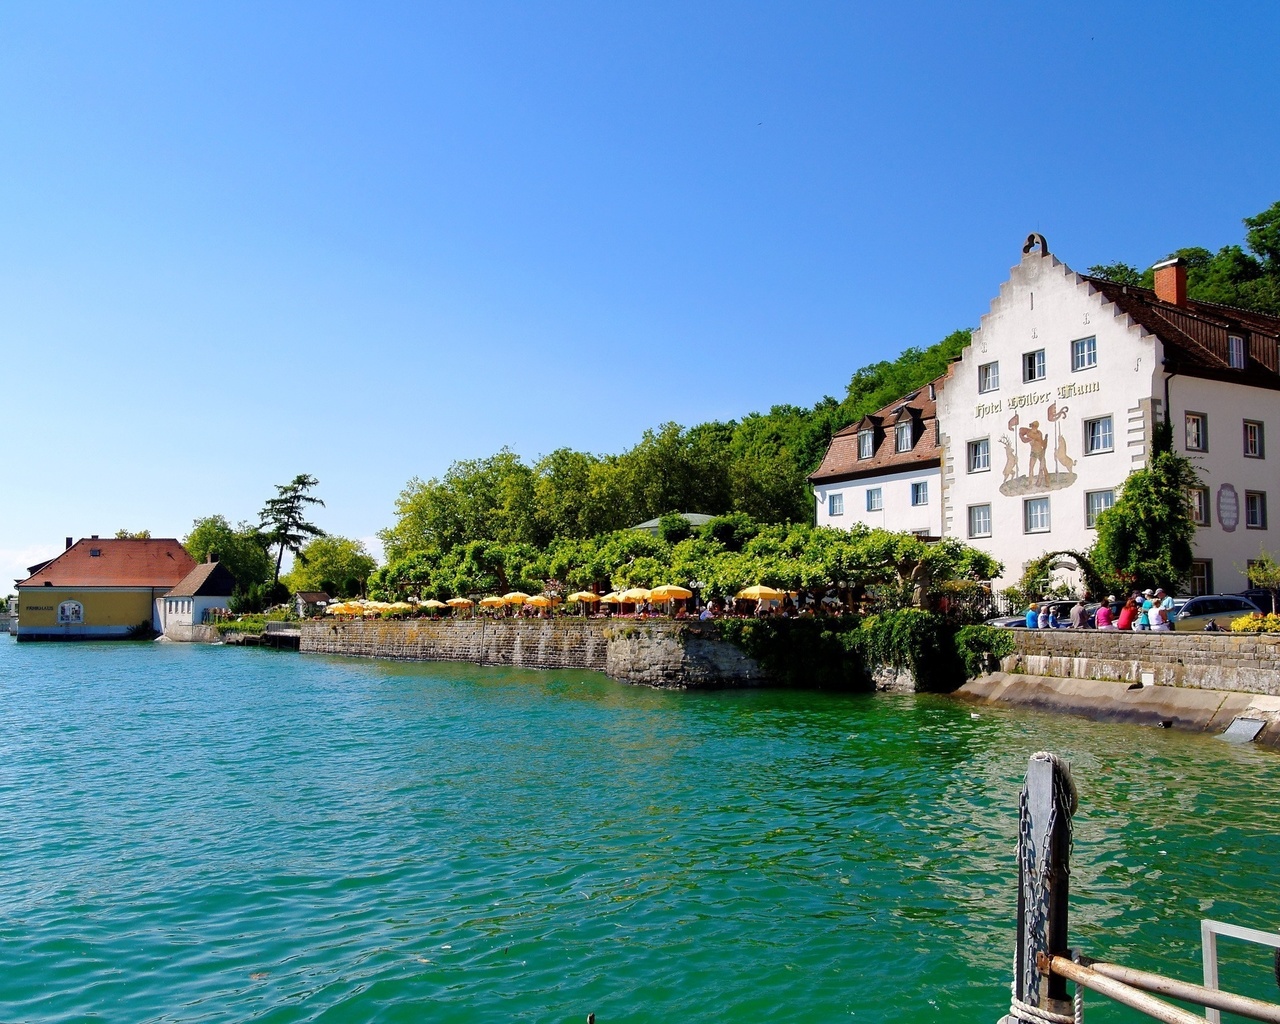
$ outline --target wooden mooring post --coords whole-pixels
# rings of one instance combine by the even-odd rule
[[[1067,954],[1068,930],[1069,864],[1076,795],[1068,764],[1054,754],[1039,751],[1031,756],[1020,798],[1018,844],[1019,881],[1017,941],[1011,1007],[1004,1024],[1046,1024],[1073,1020],[1073,1004],[1067,992],[1065,979],[1046,969],[1051,956]]]

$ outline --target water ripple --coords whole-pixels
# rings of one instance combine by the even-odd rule
[[[181,645],[0,645],[0,1021],[206,1022],[563,1020],[636,1021],[682,1018],[747,1021],[995,1019],[1005,996],[1012,930],[1013,808],[1028,753],[1049,746],[1076,763],[1082,796],[1072,881],[1074,942],[1123,960],[1197,976],[1199,916],[1276,928],[1274,901],[1262,901],[1280,847],[1258,800],[1280,784],[1280,757],[1203,738],[1014,712],[970,712],[943,698],[853,697],[778,692],[677,694],[620,686],[593,674],[377,663]],[[1265,956],[1225,949],[1224,976],[1239,989],[1267,996]]]

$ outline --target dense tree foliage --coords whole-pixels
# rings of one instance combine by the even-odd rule
[[[508,448],[486,458],[455,462],[441,478],[410,480],[396,501],[396,523],[379,534],[389,561],[418,552],[448,552],[472,542],[545,548],[555,539],[583,539],[613,532],[676,510],[718,515],[739,511],[761,523],[811,522],[814,504],[806,477],[818,466],[834,432],[941,375],[969,342],[969,331],[958,331],[927,349],[909,348],[897,358],[860,369],[853,375],[843,402],[827,396],[810,408],[786,405],[728,422],[706,422],[686,429],[673,422],[645,431],[636,445],[620,455],[596,455],[562,448],[529,465]]]
[[[360,541],[332,535],[328,535],[313,540],[304,547],[292,568],[281,580],[291,593],[302,591],[323,591],[335,597],[354,597],[363,593],[367,579],[377,563]]]
[[[1162,586],[1175,594],[1185,587],[1191,566],[1195,527],[1189,492],[1201,482],[1191,461],[1171,448],[1167,426],[1158,431],[1148,468],[1129,474],[1114,506],[1098,515],[1097,538],[1090,555],[1097,569],[1119,593],[1126,588]]]
[[[191,531],[183,541],[183,546],[200,563],[214,553],[237,581],[232,603],[239,610],[260,610],[264,603],[270,603],[274,563],[268,551],[270,540],[256,525],[242,522],[235,528],[221,514],[195,520]]]
[[[1202,247],[1180,248],[1163,258],[1182,257],[1188,264],[1188,296],[1194,300],[1217,303],[1273,314],[1280,315],[1280,201],[1256,216],[1244,218],[1246,246],[1234,245],[1223,246],[1216,254]],[[1088,270],[1092,275],[1128,285],[1150,288],[1154,287],[1154,269],[1141,270],[1124,263],[1095,265]]]
[[[543,546],[520,542],[477,540],[447,548],[432,545],[400,556],[369,576],[369,594],[387,600],[412,596],[442,599],[518,589],[528,591],[650,587],[662,584],[699,584],[704,596],[727,596],[756,583],[794,590],[803,589],[820,595],[835,590],[854,597],[867,592],[892,605],[924,602],[958,582],[985,580],[999,574],[1000,565],[988,556],[953,539],[929,544],[912,535],[859,527],[849,531],[799,524],[766,524],[737,513],[714,519],[699,530],[673,529],[664,536],[627,529],[584,538],[560,537]]]
[[[140,540],[151,539],[152,535],[150,530],[131,531],[126,528],[116,531],[115,536],[116,539],[138,539]]]

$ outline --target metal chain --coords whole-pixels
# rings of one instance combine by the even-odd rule
[[[1030,934],[1045,935],[1047,928],[1044,911],[1047,901],[1043,898],[1048,879],[1050,862],[1036,863],[1036,845],[1032,838],[1026,784],[1019,794],[1019,816],[1018,855],[1019,873],[1023,881],[1023,904],[1032,910],[1028,923]],[[1056,827],[1060,810],[1065,811],[1068,849],[1063,870],[1069,874],[1069,857],[1073,843],[1072,815],[1077,807],[1078,797],[1068,764],[1053,753],[1044,752],[1034,755],[1032,759],[1049,759],[1054,765],[1054,792],[1040,847],[1047,850]],[[1081,1024],[1083,1016],[1082,994],[1078,988],[1072,1016],[1056,1014],[1038,1007],[1041,979],[1039,971],[1029,970],[1024,994],[1031,1002],[1017,999],[1018,977],[1013,982],[1011,1013],[1017,1019],[1043,1021],[1052,1024]]]

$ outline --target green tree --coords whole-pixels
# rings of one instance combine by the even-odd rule
[[[1271,596],[1271,610],[1274,614],[1277,610],[1277,592],[1280,588],[1280,565],[1271,553],[1263,550],[1257,559],[1250,561],[1246,571],[1247,577],[1252,585],[1257,588],[1268,590]]]
[[[1187,265],[1187,295],[1193,300],[1215,303],[1280,315],[1280,201],[1255,216],[1244,218],[1246,246],[1230,245],[1221,247],[1216,253],[1202,247],[1188,247],[1175,250],[1163,259],[1180,257]],[[1154,288],[1154,268],[1141,272],[1123,262],[1090,266],[1089,274],[1121,284]]]
[[[1189,490],[1199,485],[1199,476],[1188,458],[1170,449],[1168,428],[1159,430],[1147,468],[1129,475],[1114,506],[1098,515],[1096,540],[1089,554],[1096,567],[1118,590],[1139,585],[1162,586],[1173,592],[1185,586],[1191,566],[1195,528]]]
[[[121,529],[115,532],[115,539],[142,539],[140,540],[151,539],[152,534],[150,530],[133,531],[126,529]]]
[[[1143,273],[1131,265],[1121,262],[1116,263],[1095,265],[1088,268],[1088,275],[1123,285],[1134,287],[1141,286],[1143,282]]]
[[[306,591],[325,591],[332,596],[353,597],[363,592],[369,576],[376,567],[376,561],[369,553],[362,542],[334,535],[315,538],[304,546],[291,571],[281,579],[291,592]]]
[[[235,579],[240,593],[247,593],[251,588],[265,584],[271,580],[273,563],[268,551],[269,539],[254,524],[242,523],[234,529],[221,514],[195,520],[191,531],[183,541],[183,545],[196,561],[203,562],[212,554],[216,555]]]
[[[307,507],[312,505],[325,506],[321,499],[309,493],[318,483],[317,479],[307,474],[299,474],[286,485],[276,485],[277,495],[267,501],[260,514],[261,526],[266,532],[270,544],[278,549],[272,581],[273,587],[278,583],[283,556],[286,549],[299,556],[306,538],[324,537],[324,531],[307,521],[305,517]]]

